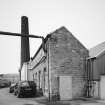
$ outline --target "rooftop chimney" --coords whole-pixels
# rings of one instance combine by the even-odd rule
[[[30,59],[30,54],[29,41],[29,37],[21,37],[21,68],[24,62],[28,62]],[[29,32],[28,19],[26,16],[22,16],[21,19],[21,34],[27,34],[28,36]]]

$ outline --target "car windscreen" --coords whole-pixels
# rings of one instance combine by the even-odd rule
[[[35,86],[37,85],[33,82],[35,81],[28,81],[29,85],[31,86]]]
[[[22,82],[21,85],[24,86],[29,86],[29,83],[27,82]]]

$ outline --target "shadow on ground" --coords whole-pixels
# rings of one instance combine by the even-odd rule
[[[86,104],[87,103],[91,105],[91,103],[97,103],[96,100],[92,100],[82,99],[68,100],[64,101],[55,101],[57,100],[49,101],[47,98],[43,97],[36,97],[35,100],[38,104],[39,102],[39,105],[77,105]]]
[[[37,96],[31,99],[27,97],[28,100],[31,100],[34,101],[38,103],[38,105],[80,105],[85,103],[95,103],[96,101],[95,100],[87,100],[87,99],[75,99],[76,100],[56,101],[56,100],[53,100],[53,101],[52,100],[50,101],[45,97],[44,96]],[[34,105],[34,104],[24,104],[24,105]],[[36,105],[36,104],[35,104]],[[90,105],[91,105],[91,104]]]
[[[50,102],[47,98],[43,97],[36,97],[35,100],[38,104],[39,102],[39,105],[73,105],[69,102],[71,101],[58,101],[52,100],[54,101],[51,100]],[[77,104],[76,103],[76,105],[77,105]],[[79,104],[78,103],[78,105],[79,105]]]

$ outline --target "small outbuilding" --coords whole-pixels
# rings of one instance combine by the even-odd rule
[[[105,99],[105,92],[104,94],[105,90],[105,42],[104,42],[100,44],[98,44],[98,45],[94,47],[89,50],[89,56],[90,56],[87,60],[87,68],[88,74],[87,72],[89,83],[90,88],[89,92],[89,96],[96,98],[98,98]]]

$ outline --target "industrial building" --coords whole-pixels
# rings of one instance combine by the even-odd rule
[[[54,99],[67,100],[74,99],[82,97],[88,97],[105,99],[105,93],[104,95],[105,87],[105,63],[104,65],[105,59],[105,43],[102,43],[94,47],[89,50],[70,32],[69,32],[67,28],[63,27],[60,27],[60,28],[49,34],[44,38],[43,42],[35,54],[32,58],[30,58],[29,39],[28,37],[21,37],[21,67],[19,71],[20,75],[20,80],[34,80],[37,85],[37,91],[42,93],[42,94],[50,99]],[[29,35],[28,28],[28,22],[27,18],[23,16],[22,23],[22,29],[21,33]],[[24,22],[24,17],[27,20],[25,21]]]
[[[45,41],[44,39],[45,47],[45,52],[43,49],[42,44],[34,56],[30,61],[27,65],[28,73],[28,79],[30,80],[34,80],[37,84],[37,89],[42,91],[44,95],[51,98],[51,99],[56,97],[62,99],[60,100],[71,99],[81,97],[83,97],[84,93],[84,86],[86,82],[85,79],[87,78],[85,74],[86,72],[86,59],[89,55],[88,56],[88,51],[65,27],[62,27],[60,28],[46,36]]]

